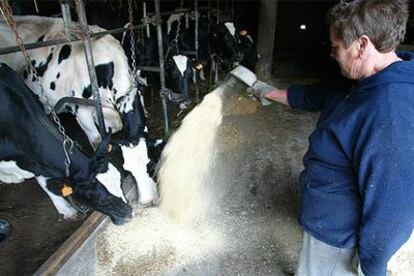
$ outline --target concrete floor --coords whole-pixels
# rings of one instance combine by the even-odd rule
[[[137,208],[135,219],[125,227],[118,227],[107,224],[96,239],[96,274],[102,275],[290,275],[294,273],[300,246],[301,232],[296,220],[298,201],[298,176],[302,168],[302,157],[307,147],[307,138],[315,125],[317,114],[293,111],[276,104],[266,107],[260,106],[259,102],[247,97],[243,85],[236,83],[227,88],[223,98],[223,120],[218,130],[217,145],[218,158],[215,165],[214,179],[223,188],[215,190],[220,192],[220,199],[210,210],[206,216],[184,225],[177,225],[156,208],[146,209]]]

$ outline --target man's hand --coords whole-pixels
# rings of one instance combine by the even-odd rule
[[[258,80],[248,89],[249,94],[250,93],[260,100],[261,104],[264,106],[270,105],[272,102],[265,97],[269,92],[278,90],[277,88],[270,85],[262,81]]]

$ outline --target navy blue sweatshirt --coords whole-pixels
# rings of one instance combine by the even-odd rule
[[[357,246],[361,263],[361,268],[365,275],[386,275],[387,262],[396,251],[410,236],[414,226],[414,55],[406,52],[398,55],[404,60],[395,62],[381,71],[350,86],[326,87],[320,85],[306,86],[291,86],[288,90],[288,101],[291,107],[312,111],[321,111],[316,128],[309,138],[309,148],[304,157],[304,171],[300,174],[301,196],[301,206],[299,216],[299,221],[305,230],[316,238],[335,247],[346,248]]]

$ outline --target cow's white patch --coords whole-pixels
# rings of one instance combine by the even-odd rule
[[[180,55],[175,55],[177,56],[173,56],[173,58],[177,67],[182,75],[183,77],[184,75],[184,73],[187,67],[187,63],[188,59],[186,56]]]
[[[133,105],[135,98],[137,92],[138,92],[137,88],[133,88],[127,95],[117,103],[117,109],[122,113],[127,113],[132,110],[133,110]]]
[[[162,139],[157,139],[154,144],[154,147],[156,147],[161,144],[162,144],[164,140]]]
[[[136,180],[137,182],[139,194],[139,202],[143,204],[147,204],[152,202],[158,199],[158,195],[155,183],[149,175],[147,171],[147,165],[150,161],[148,157],[146,142],[144,138],[141,138],[139,144],[136,146],[121,146],[122,151],[124,159],[124,169],[130,171]]]
[[[236,30],[234,25],[233,22],[226,22],[225,24],[224,22],[225,27],[229,30],[230,33],[234,38],[235,34],[235,30]]]
[[[185,13],[180,13],[176,14],[173,14],[168,18],[167,23],[167,33],[169,34],[171,30],[171,26],[175,21],[179,21],[184,14]]]
[[[108,171],[104,173],[98,174],[97,173],[96,177],[106,188],[111,194],[122,199],[126,204],[128,202],[127,201],[123,193],[121,185],[121,177],[120,173],[113,165],[109,163],[108,166]]]
[[[63,215],[65,219],[73,218],[77,214],[77,210],[68,202],[61,196],[59,196],[50,191],[47,187],[47,182],[46,182],[48,178],[46,178],[42,176],[37,176],[36,179],[41,188],[48,194],[58,212],[59,213]]]
[[[200,69],[202,70],[199,70],[199,75],[201,80],[205,81],[206,80],[204,74],[204,69]]]
[[[148,86],[147,78],[142,77],[141,74],[141,70],[137,70],[137,74],[136,72],[137,75],[138,83],[145,86]]]
[[[19,168],[15,161],[0,161],[0,181],[6,183],[18,183],[22,182],[26,179],[28,179],[34,177],[35,175],[31,172]]]

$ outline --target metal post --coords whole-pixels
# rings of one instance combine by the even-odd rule
[[[102,137],[104,137],[105,133],[105,124],[102,109],[102,104],[100,98],[97,79],[94,63],[92,52],[91,42],[90,37],[90,32],[88,28],[86,17],[85,8],[83,0],[75,0],[79,19],[80,26],[82,30],[84,37],[83,41],[85,54],[91,85],[92,92],[93,94],[95,107],[97,115],[99,130]]]
[[[147,18],[147,16],[146,3],[144,0],[143,5],[143,14],[144,18]],[[147,38],[151,37],[150,36],[150,27],[148,22],[147,21],[146,28]]]
[[[195,23],[195,58],[198,63],[198,57],[199,39],[199,31],[198,27],[199,23],[198,8],[198,0],[194,0],[194,5]],[[196,73],[196,81],[195,88],[196,98],[196,102],[199,102],[199,83],[197,75],[197,70]]]
[[[163,111],[164,125],[164,133],[168,135],[169,129],[168,116],[168,112],[166,99],[163,92],[166,90],[165,74],[164,67],[164,55],[163,50],[162,31],[161,27],[160,6],[160,0],[155,0],[156,24],[157,22],[157,32],[158,48],[160,71],[161,93],[162,107]]]
[[[256,73],[260,79],[265,81],[269,79],[271,74],[271,69],[273,58],[273,51],[275,43],[276,18],[277,16],[278,0],[270,1],[265,0],[261,0],[260,7],[260,17],[258,29],[258,34],[257,49],[261,56],[261,60],[256,64]]]
[[[61,0],[61,7],[62,15],[64,23],[65,31],[68,35],[68,31],[72,26],[72,22],[70,9],[69,0]]]

